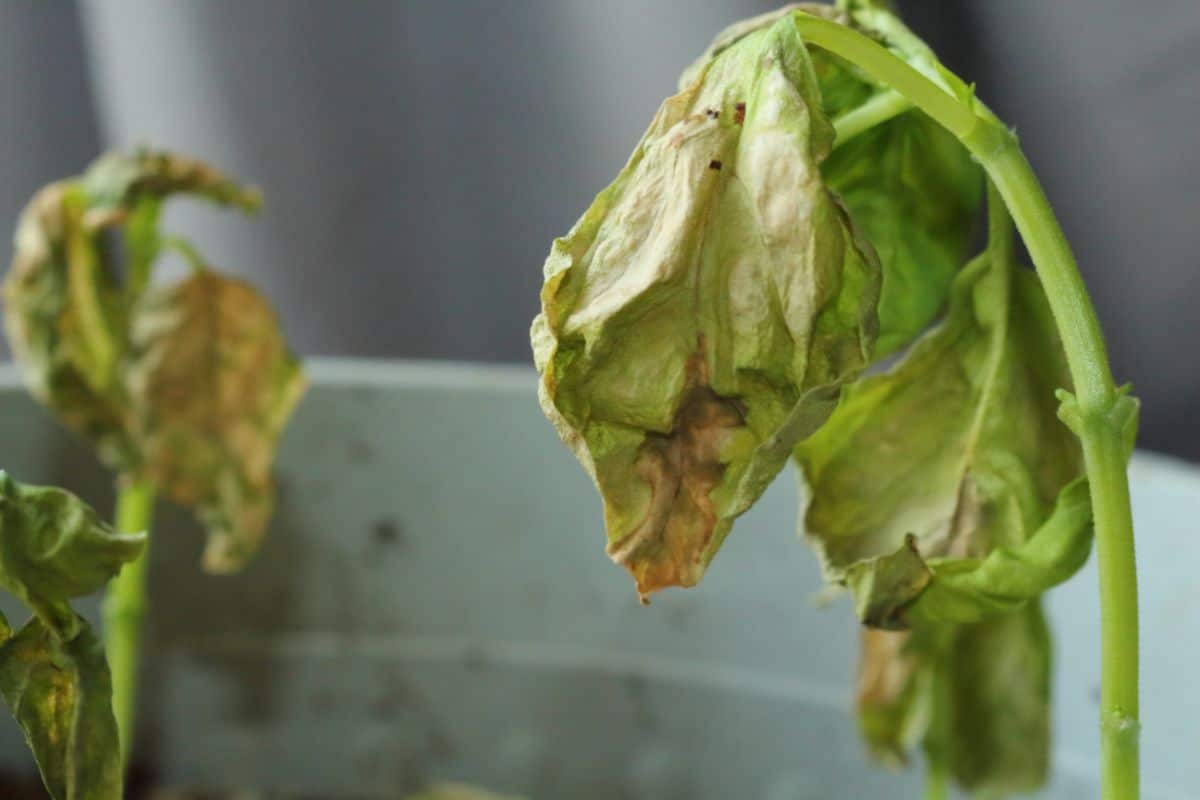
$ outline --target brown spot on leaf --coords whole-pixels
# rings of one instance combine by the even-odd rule
[[[687,365],[687,385],[678,409],[673,430],[668,434],[649,434],[640,451],[635,467],[638,475],[651,487],[650,507],[638,528],[609,551],[612,557],[632,572],[643,603],[649,593],[674,585],[692,586],[700,579],[705,563],[705,554],[720,521],[710,495],[720,481],[726,468],[721,456],[733,432],[745,424],[737,404],[715,393],[709,386],[703,341]]]
[[[719,171],[722,167],[722,161],[714,159],[710,161],[709,168],[713,170]]]
[[[735,107],[735,123],[740,125],[744,123],[746,112],[746,104],[743,102],[738,102]]]
[[[711,119],[718,119],[720,114],[719,110],[708,108],[705,113]]]
[[[900,726],[892,724],[877,726],[870,720],[893,720],[904,715],[911,683],[918,665],[916,658],[907,651],[911,633],[864,628],[861,635],[861,650],[857,680],[856,705],[863,733],[875,754],[896,766],[902,766],[905,762],[904,744],[897,737]]]

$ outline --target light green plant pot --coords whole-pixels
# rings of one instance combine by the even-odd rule
[[[322,797],[395,797],[432,781],[452,778],[538,799],[781,800],[918,796],[919,770],[893,775],[866,762],[849,713],[857,634],[848,603],[815,608],[820,583],[815,561],[796,538],[796,482],[783,477],[739,524],[700,587],[657,594],[649,608],[640,607],[629,577],[605,557],[599,497],[538,410],[531,369],[317,359],[311,366],[314,385],[285,439],[280,462],[281,505],[267,545],[250,568],[233,578],[200,573],[201,532],[180,512],[162,507],[152,539],[150,631],[137,744],[138,761],[163,783]],[[1142,452],[1131,466],[1143,594],[1143,772],[1148,800],[1200,797],[1200,693],[1196,678],[1200,643],[1200,469]],[[1054,779],[1047,798],[1095,798],[1099,644],[1095,565],[1090,565],[1048,601],[1056,639]],[[10,367],[0,370],[0,465],[22,481],[62,483],[106,510],[112,506],[108,478],[85,449],[26,397]],[[0,722],[0,770],[32,769],[15,724]]]

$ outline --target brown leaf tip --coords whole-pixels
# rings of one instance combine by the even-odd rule
[[[746,424],[736,401],[720,396],[708,386],[708,369],[702,347],[688,362],[688,387],[683,394],[670,434],[648,434],[638,455],[635,469],[650,488],[651,500],[645,515],[635,529],[610,550],[610,556],[633,574],[641,597],[669,586],[695,586],[703,573],[709,546],[722,520],[710,496],[723,477],[726,467],[721,455],[734,432]]]

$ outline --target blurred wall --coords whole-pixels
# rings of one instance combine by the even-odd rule
[[[318,0],[159,3],[142,0],[80,0],[86,68],[74,44],[76,17],[68,0],[12,0],[0,6],[2,59],[25,63],[0,75],[0,132],[21,125],[28,135],[5,140],[4,168],[25,170],[5,183],[0,203],[9,220],[35,183],[76,170],[94,141],[91,109],[80,88],[89,79],[102,141],[107,145],[149,142],[199,154],[266,187],[268,206],[257,223],[194,205],[174,208],[168,220],[201,241],[211,261],[264,283],[300,348],[306,352],[528,362],[527,326],[536,309],[541,266],[551,238],[564,232],[618,169],[679,72],[725,23],[776,6],[761,0],[521,0],[361,0],[336,4]],[[1200,336],[1200,273],[1194,253],[1200,234],[1200,158],[1193,143],[1200,118],[1200,2],[1167,0],[1141,5],[1113,0],[909,1],[900,3],[911,23],[1018,130],[1080,257],[1110,339],[1117,376],[1133,381],[1146,404],[1142,444],[1200,459],[1200,364],[1189,348]]]
[[[72,3],[37,0],[5,0],[0,3],[0,230],[10,230],[32,192],[47,182],[78,172],[97,152],[99,141],[81,45],[79,18]],[[5,247],[0,257],[7,261],[10,253]],[[8,352],[0,340],[0,357]]]

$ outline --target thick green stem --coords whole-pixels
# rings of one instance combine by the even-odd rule
[[[125,566],[109,584],[103,607],[105,644],[112,680],[113,709],[118,728],[123,763],[127,765],[133,741],[141,631],[146,607],[145,591],[148,557],[148,547],[137,560]],[[116,530],[129,533],[148,531],[152,520],[155,490],[151,482],[123,476],[119,481],[115,520]]]
[[[1103,800],[1135,800],[1139,796],[1138,729],[1138,612],[1133,527],[1121,420],[1116,412],[1119,395],[1113,383],[1100,327],[1073,255],[1041,187],[1012,134],[972,96],[955,96],[876,42],[847,26],[799,13],[795,20],[806,40],[856,64],[878,82],[897,91],[957,136],[983,166],[1006,204],[1027,247],[1043,285],[1062,340],[1074,386],[1079,421],[1078,425],[1090,487],[1098,553],[1102,626],[1101,727]]]

